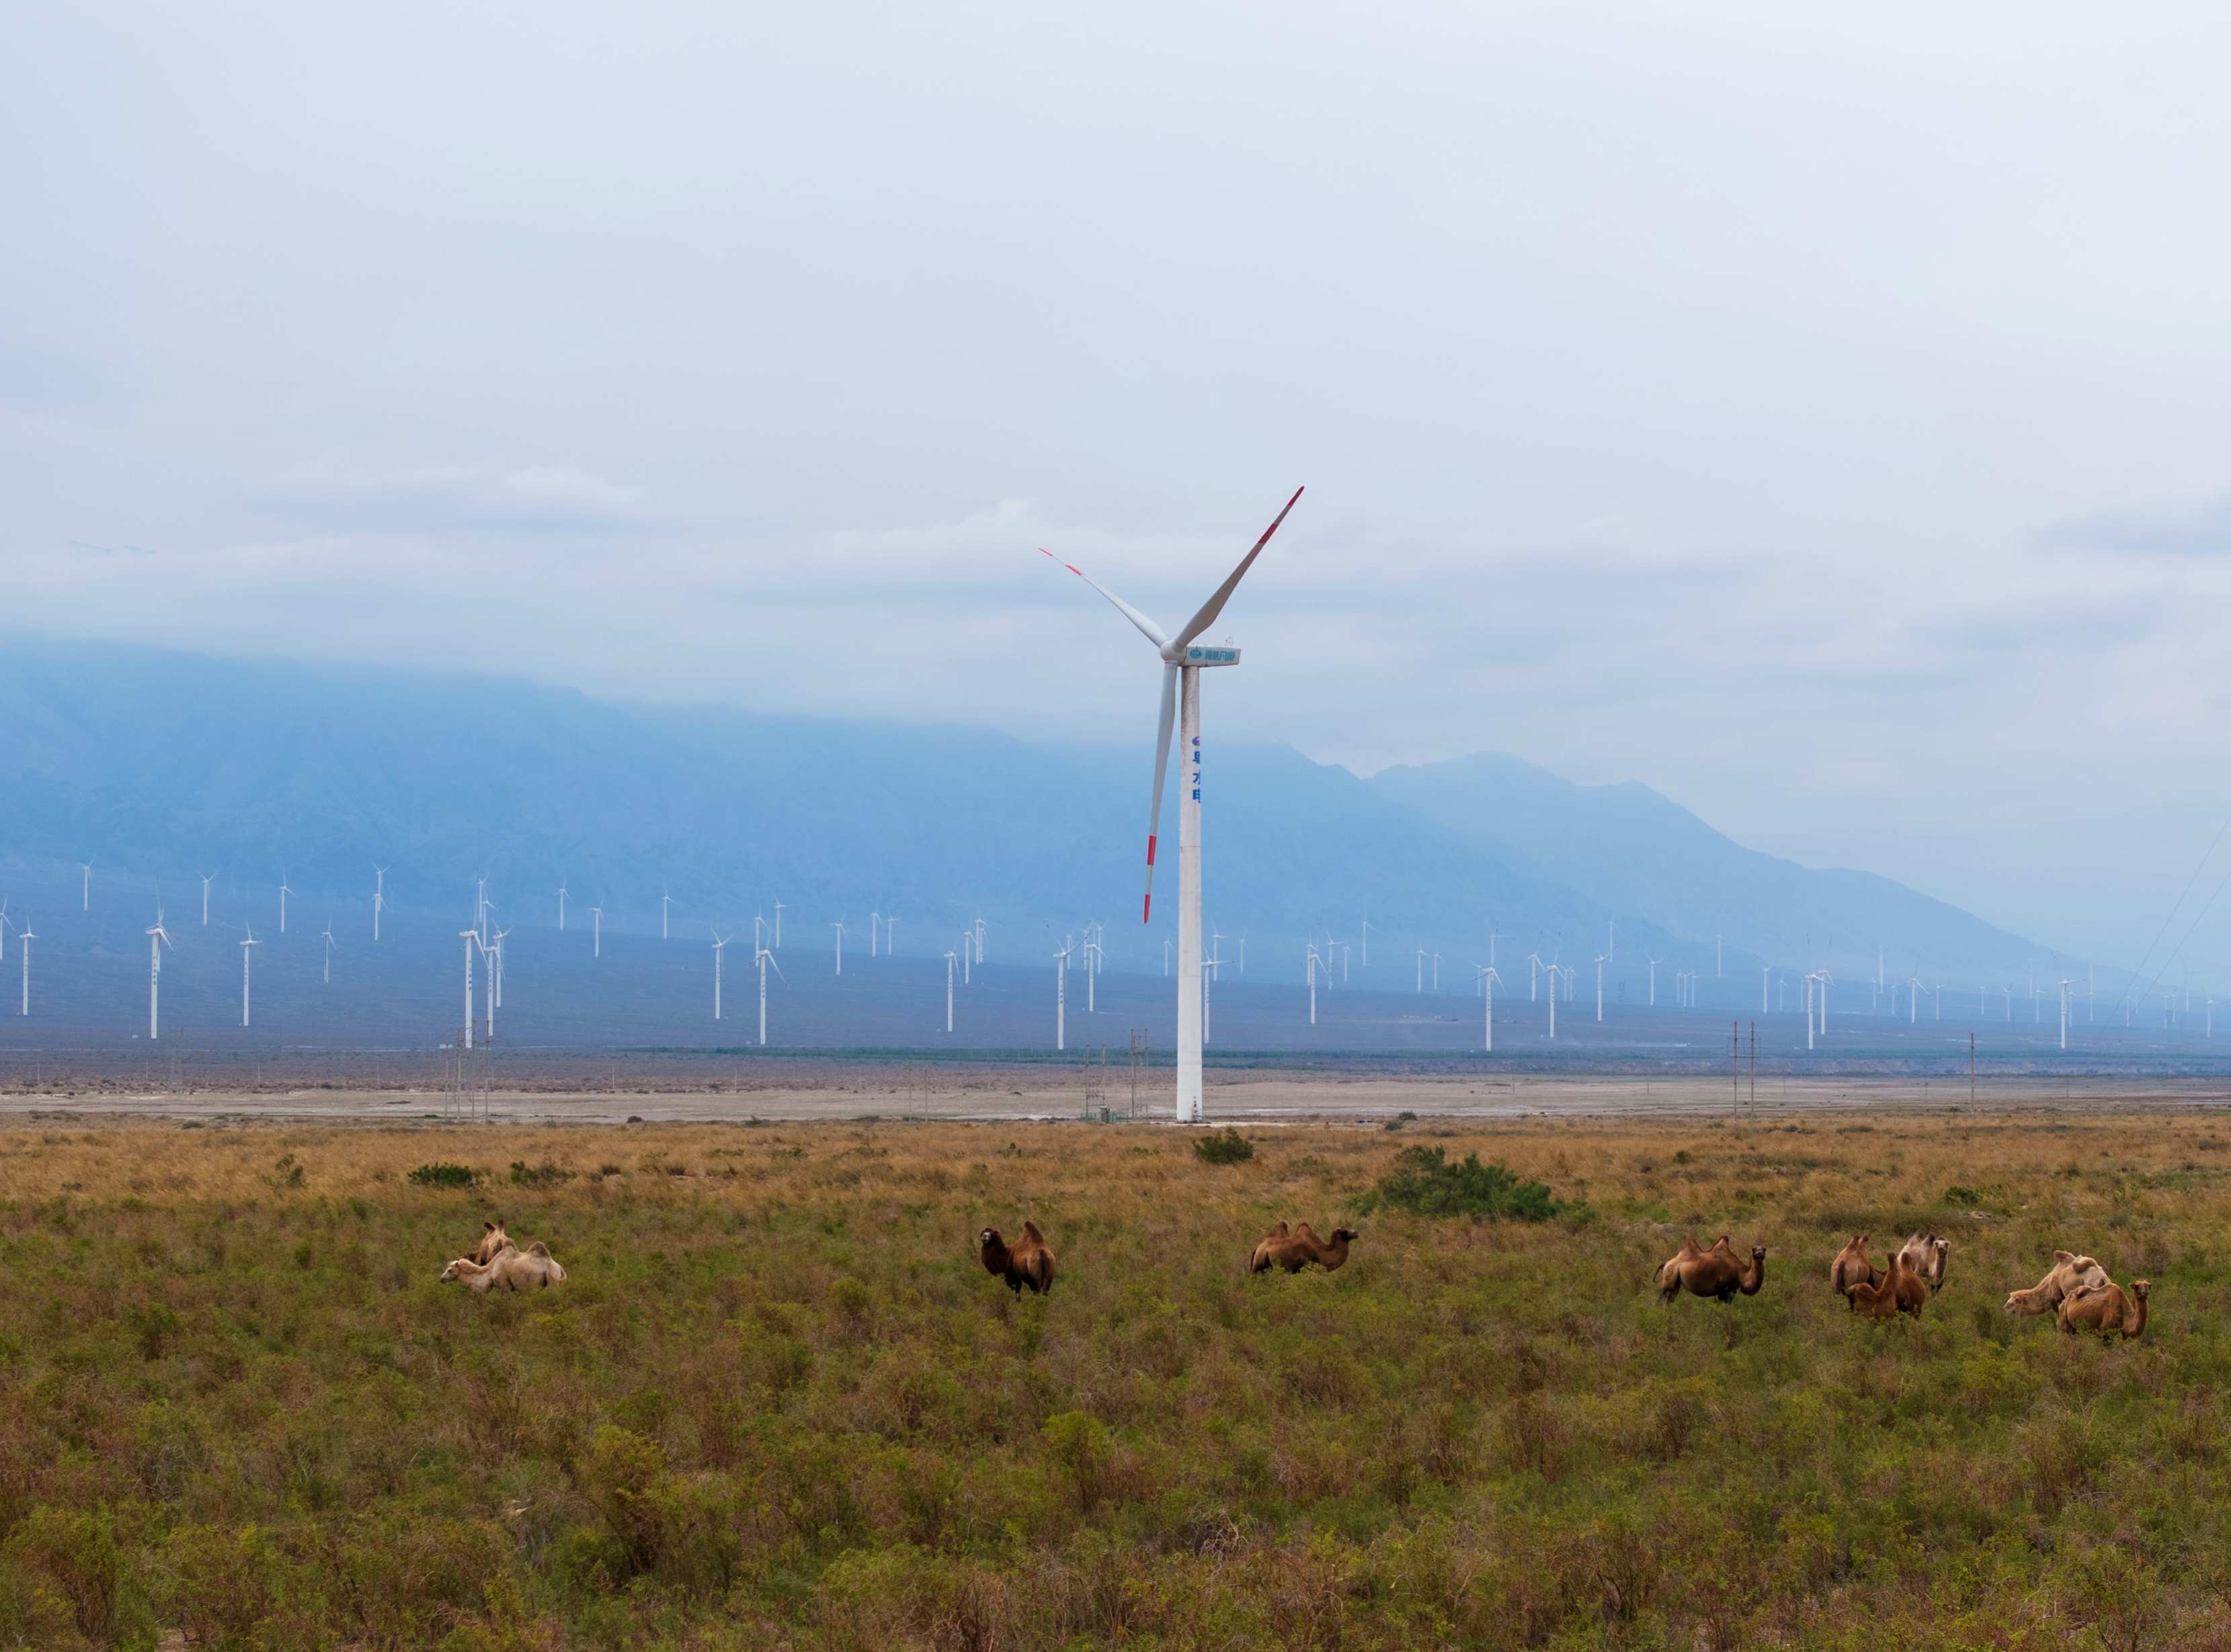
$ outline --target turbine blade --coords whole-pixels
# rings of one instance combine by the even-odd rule
[[[1073,565],[1063,562],[1059,564],[1083,581],[1109,601],[1159,649],[1167,646],[1170,639],[1150,618],[1093,580]],[[1042,553],[1058,562],[1052,553],[1040,547]]]
[[[1174,727],[1180,668],[1174,663],[1166,663],[1163,670],[1148,851],[1145,897],[1142,912],[1142,924],[1151,922],[1151,894],[1159,829],[1160,816]]]
[[[1226,581],[1223,584],[1175,638],[1174,646],[1181,649],[1214,623],[1245,572],[1300,498],[1303,489],[1299,487]]]

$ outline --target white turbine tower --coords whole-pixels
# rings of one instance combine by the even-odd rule
[[[332,930],[332,920],[329,913],[328,922],[320,938],[324,943],[323,982],[327,984],[330,984],[330,964],[332,950],[336,943]]]
[[[558,900],[558,926],[561,932],[565,931],[566,913],[566,907],[568,893],[566,882],[562,881],[556,893]]]
[[[840,919],[832,925],[835,933],[835,974],[841,978],[842,969],[842,945],[844,925],[844,920]]]
[[[1561,965],[1554,962],[1542,967],[1549,980],[1549,1037],[1553,1041],[1555,1036],[1555,1017],[1558,978],[1561,973],[1569,977],[1570,971],[1562,970]]]
[[[714,1016],[716,1023],[723,1018],[721,1001],[724,950],[730,938],[720,936],[716,932],[711,932],[714,937],[711,945],[715,953],[715,974]]]
[[[669,939],[669,918],[670,907],[673,903],[670,894],[662,893],[662,940]]]
[[[896,954],[896,914],[888,914],[884,916],[883,927],[884,954],[886,958],[894,958]]]
[[[1599,955],[1595,961],[1597,971],[1595,1018],[1599,1024],[1603,1022],[1603,993],[1604,965],[1607,960],[1607,955]]]
[[[248,1027],[250,1023],[251,948],[255,945],[262,944],[255,939],[250,930],[246,938],[240,943],[242,952],[242,1027]]]
[[[384,910],[384,875],[388,868],[375,866],[376,885],[372,910],[372,938],[376,944],[380,938],[381,916]]]
[[[1493,993],[1495,985],[1499,982],[1499,974],[1492,964],[1483,965],[1476,964],[1474,968],[1478,971],[1485,1001],[1484,1023],[1484,1052],[1492,1054],[1493,1021]]]
[[[202,924],[206,926],[209,921],[209,900],[210,888],[214,874],[201,874],[203,887],[202,908]]]
[[[1065,938],[1064,947],[1053,955],[1057,965],[1057,1052],[1065,1050],[1065,985],[1067,965],[1072,948]]]
[[[30,944],[37,936],[28,926],[18,932],[22,966],[22,995],[20,1014],[25,1017],[29,1015],[31,955]]]
[[[975,963],[980,967],[985,963],[984,946],[986,934],[986,923],[980,913],[973,925],[975,950]]]
[[[879,957],[881,915],[879,909],[871,909],[870,960]]]
[[[1316,973],[1322,959],[1313,942],[1306,945],[1305,956],[1310,1003],[1310,1020],[1312,1026],[1316,1025]]]
[[[1529,965],[1529,1002],[1538,1002],[1540,976],[1543,966],[1536,953],[1529,954],[1528,961]]]
[[[1238,649],[1200,647],[1195,640],[1217,620],[1241,579],[1302,495],[1299,487],[1227,579],[1174,636],[1167,635],[1153,620],[1091,580],[1072,565],[1063,564],[1101,593],[1154,644],[1164,662],[1147,857],[1147,878],[1141,923],[1151,920],[1151,889],[1173,723],[1180,722],[1184,770],[1180,810],[1179,971],[1177,1016],[1176,1121],[1198,1124],[1203,1119],[1200,1007],[1200,797],[1203,776],[1200,726],[1200,672],[1204,668],[1238,664]]]
[[[1426,955],[1426,949],[1421,947],[1417,950],[1416,958],[1416,975],[1415,990],[1418,994],[1422,995],[1424,989],[1424,966]]]
[[[164,924],[162,910],[158,903],[156,923],[146,930],[151,944],[150,1002],[149,1038],[152,1042],[158,1038],[158,988],[161,946],[172,944]]]
[[[781,915],[786,905],[778,899],[773,903],[775,916],[773,925],[773,943],[775,947],[779,948],[781,932]]]
[[[1659,963],[1664,961],[1651,958],[1646,958],[1649,969],[1649,1005],[1654,1008],[1655,1001],[1654,978],[1655,966]]]
[[[286,932],[287,909],[287,897],[293,893],[286,882],[286,874],[282,868],[282,880],[280,887],[279,927],[281,935]]]
[[[459,932],[464,943],[463,961],[463,1048],[469,1051],[474,1047],[474,993],[473,977],[474,947],[479,939],[478,929],[475,927]]]
[[[2069,1023],[2072,1017],[2073,981],[2064,978],[2060,983],[2060,1049],[2066,1050]],[[2209,1003],[2208,1033],[2212,1038],[2212,999]]]
[[[1920,991],[1926,990],[1924,984],[1919,981],[1917,977],[1910,978],[1909,990],[1910,995],[1910,1024],[1917,1025],[1917,1003]]]
[[[83,910],[89,913],[90,873],[93,862],[81,863],[83,874]]]
[[[592,958],[601,958],[601,923],[602,913],[601,905],[592,907]]]
[[[762,1049],[767,1046],[766,1017],[766,969],[773,964],[779,978],[785,978],[769,948],[758,944],[755,932],[754,958],[759,978],[759,1043]]]
[[[1770,984],[1771,965],[1766,965],[1762,967],[1762,1015],[1769,1013],[1769,997]]]
[[[944,956],[947,965],[947,1005],[946,1030],[948,1035],[954,1031],[954,976],[957,953],[949,950]]]

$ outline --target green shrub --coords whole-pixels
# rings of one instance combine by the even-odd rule
[[[408,1172],[407,1180],[416,1185],[442,1188],[470,1188],[481,1174],[469,1167],[451,1163],[436,1162],[420,1165]]]
[[[1963,1185],[1953,1185],[1946,1189],[1943,1196],[1943,1203],[1948,1205],[1972,1207],[1981,1204],[1982,1196],[1976,1191]]]
[[[1382,1205],[1428,1216],[1485,1216],[1536,1222],[1549,1220],[1572,1207],[1555,1198],[1543,1183],[1521,1180],[1501,1164],[1481,1164],[1476,1152],[1457,1164],[1447,1163],[1444,1149],[1413,1145],[1396,1154],[1393,1170],[1356,1204],[1364,1214]]]
[[[1227,1127],[1223,1131],[1206,1135],[1193,1143],[1193,1152],[1203,1161],[1212,1165],[1225,1165],[1240,1163],[1251,1158],[1256,1152],[1253,1144],[1232,1127]]]
[[[520,1161],[514,1161],[509,1167],[510,1180],[514,1184],[531,1188],[547,1188],[559,1185],[574,1178],[576,1172],[558,1166],[546,1158],[540,1167],[531,1167]]]

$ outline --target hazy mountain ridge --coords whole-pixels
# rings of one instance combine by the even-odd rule
[[[16,879],[76,881],[75,862],[91,857],[104,891],[120,875],[162,880],[175,913],[214,871],[225,888],[275,890],[281,869],[307,907],[368,905],[373,863],[387,865],[395,911],[465,914],[481,875],[508,923],[552,924],[561,878],[579,917],[601,900],[611,927],[656,932],[661,893],[675,894],[676,925],[744,933],[781,899],[786,929],[827,945],[838,918],[863,946],[873,910],[896,913],[904,951],[940,951],[980,911],[999,957],[1042,957],[1090,920],[1104,921],[1113,966],[1156,970],[1175,913],[1176,855],[1164,853],[1152,928],[1138,925],[1151,750],[1046,749],[986,731],[602,704],[570,690],[465,675],[319,669],[41,639],[16,644],[0,660],[0,814]],[[1579,787],[1510,757],[1481,756],[1362,779],[1282,747],[1210,745],[1206,751],[1206,914],[1231,955],[1246,935],[1252,970],[1298,971],[1304,940],[1360,942],[1369,918],[1373,974],[1384,984],[1412,973],[1421,946],[1465,978],[1497,930],[1506,982],[1529,951],[1588,968],[1616,919],[1620,941],[1607,987],[1644,994],[1643,958],[1659,957],[1661,997],[1677,967],[1710,974],[1714,936],[1724,935],[1730,1001],[1762,961],[1871,976],[1877,939],[1950,971],[2013,971],[2038,950],[1954,908],[1866,873],[1815,872],[1741,848],[1646,786]],[[1177,833],[1174,795],[1161,828],[1167,851]]]

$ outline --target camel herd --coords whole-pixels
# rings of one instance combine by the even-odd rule
[[[2010,1293],[2004,1310],[2017,1316],[2053,1312],[2060,1329],[2071,1333],[2085,1331],[2130,1339],[2141,1336],[2147,1320],[2150,1282],[2137,1279],[2126,1291],[2111,1281],[2103,1266],[2092,1257],[2056,1249],[2054,1266],[2035,1287]],[[1934,1233],[1917,1232],[1879,1268],[1872,1262],[1865,1233],[1853,1236],[1829,1263],[1829,1283],[1857,1314],[1885,1321],[1902,1313],[1919,1318],[1925,1302],[1943,1287],[1951,1242]],[[1684,1291],[1730,1303],[1737,1294],[1756,1294],[1764,1283],[1766,1249],[1754,1245],[1748,1262],[1738,1258],[1724,1235],[1708,1250],[1685,1236],[1680,1249],[1655,1274],[1659,1303],[1668,1306]]]
[[[500,1223],[484,1223],[485,1232],[471,1253],[448,1262],[438,1282],[462,1282],[476,1294],[500,1288],[510,1292],[546,1287],[566,1279],[566,1274],[540,1239],[532,1241],[523,1252],[518,1249]]]

